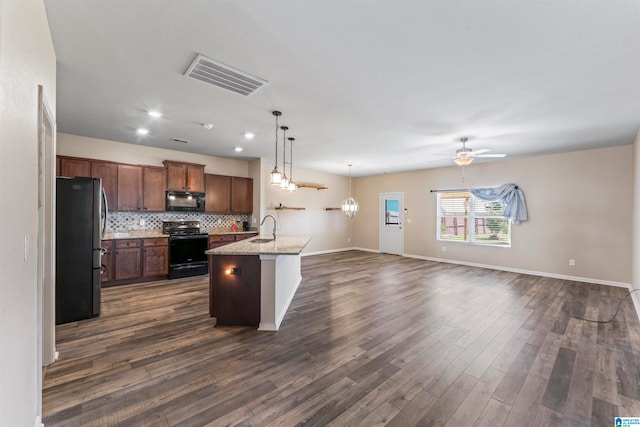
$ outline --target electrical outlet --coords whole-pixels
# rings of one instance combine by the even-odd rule
[[[575,259],[569,259],[569,266],[575,266],[576,264],[576,263]]]
[[[349,236],[347,239],[347,243],[350,243],[351,240]]]
[[[142,226],[144,226],[146,223],[145,219],[140,219],[139,221],[139,225]]]
[[[446,247],[443,246],[442,248],[442,252],[446,252],[447,248],[446,250]]]
[[[407,223],[410,224],[412,223],[412,219],[410,217],[408,220],[407,218]]]

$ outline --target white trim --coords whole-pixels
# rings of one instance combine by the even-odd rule
[[[290,294],[281,312],[275,320],[276,320],[276,331],[278,330],[288,310],[288,308],[292,301],[302,280],[302,276],[300,275],[299,274],[297,282],[294,288]]]
[[[605,285],[626,288],[630,288],[630,284],[622,282],[613,281],[575,276],[571,276],[559,274],[521,269],[499,266],[461,261],[417,255],[405,254],[406,257],[431,261],[454,264],[504,271],[524,274],[561,279],[589,283]]]
[[[261,331],[273,331],[277,332],[279,330],[274,322],[260,322],[259,325],[258,330]]]
[[[41,416],[37,415],[39,416],[36,416],[34,424],[34,427],[44,427],[44,424],[42,423]]]
[[[379,253],[381,252],[379,250],[366,248],[360,247],[352,247],[354,248],[350,248],[350,250],[357,250],[366,252]]]
[[[640,318],[640,301],[638,298],[637,293],[632,293],[631,295],[631,299],[637,315],[638,317],[639,320]],[[629,287],[629,291],[632,291],[633,289],[630,285]]]
[[[300,256],[304,257],[307,256],[319,255],[338,252],[353,250],[355,248],[351,247],[353,248],[342,248],[332,249],[320,251],[301,253]]]

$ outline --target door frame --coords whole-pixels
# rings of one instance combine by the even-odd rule
[[[401,202],[399,208],[399,228],[401,231],[400,253],[399,255],[403,256],[404,254],[404,192],[396,191],[398,192],[388,192],[380,193],[379,204],[379,252],[383,253],[382,252],[383,242],[383,232],[385,225],[385,207],[384,202],[385,198],[390,198],[390,196],[396,196]]]

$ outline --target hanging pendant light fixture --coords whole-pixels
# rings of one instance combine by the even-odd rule
[[[275,140],[275,164],[274,168],[271,173],[271,177],[270,182],[273,185],[279,185],[282,179],[282,175],[278,169],[277,165],[278,157],[277,149],[278,147],[278,118],[282,113],[279,111],[273,111],[272,114],[276,117]]]
[[[288,189],[289,180],[286,174],[286,132],[289,128],[286,126],[280,126],[283,131],[283,168],[281,181],[279,185],[279,188],[284,190]]]
[[[342,202],[341,208],[344,214],[349,218],[353,218],[357,214],[359,207],[358,203],[351,195],[351,180],[352,182],[351,171],[352,166],[353,165],[349,164],[349,197]]]
[[[296,191],[297,187],[292,178],[292,174],[293,154],[293,142],[296,138],[290,137],[288,139],[290,143],[290,172],[289,177],[288,192],[292,192]]]

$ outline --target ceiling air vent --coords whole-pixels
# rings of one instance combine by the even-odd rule
[[[190,77],[233,92],[246,96],[250,95],[269,82],[267,81],[202,55],[198,54],[194,61],[185,72],[185,76]]]
[[[174,142],[187,144],[187,143],[191,142],[189,140],[178,138],[172,138],[171,140]]]

